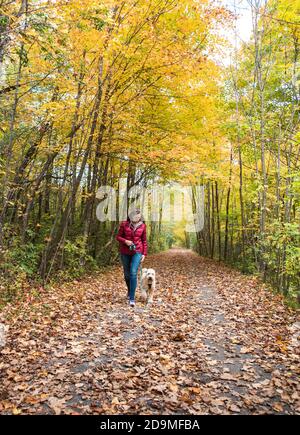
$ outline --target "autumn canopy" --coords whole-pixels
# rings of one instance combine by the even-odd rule
[[[299,2],[288,0],[255,1],[250,8],[253,30],[248,41],[240,41],[236,21],[239,11],[209,0],[142,0],[117,2],[108,0],[4,1],[0,3],[0,100],[0,130],[1,200],[0,223],[1,261],[0,272],[5,282],[4,300],[11,298],[28,279],[48,281],[55,272],[67,276],[77,276],[88,269],[114,262],[117,254],[113,236],[119,222],[99,222],[96,216],[97,189],[107,185],[118,191],[119,179],[126,179],[127,187],[178,182],[193,188],[204,185],[204,230],[192,234],[185,234],[182,223],[153,222],[149,225],[150,245],[153,253],[175,243],[191,247],[202,255],[230,262],[245,272],[257,273],[295,302],[299,285],[299,126]]]

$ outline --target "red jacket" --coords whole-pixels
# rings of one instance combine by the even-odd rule
[[[142,223],[135,231],[130,226],[130,221],[125,221],[120,224],[118,233],[116,238],[120,243],[120,253],[123,254],[133,255],[137,252],[144,254],[142,255],[147,255],[147,247],[146,228],[146,224]],[[135,250],[130,250],[128,246],[125,244],[125,240],[131,241],[135,244],[136,248]]]

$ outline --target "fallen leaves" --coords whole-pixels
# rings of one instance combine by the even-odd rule
[[[183,341],[185,340],[185,336],[181,333],[178,333],[176,334],[172,337],[173,342],[174,341]]]
[[[248,354],[254,351],[253,350],[253,349],[245,347],[243,347],[240,349],[240,353],[243,354]]]
[[[237,381],[236,377],[228,373],[225,373],[221,375],[220,378],[221,380],[236,381]]]
[[[7,414],[25,414],[48,413],[54,414],[129,413],[200,413],[223,414],[256,413],[296,413],[299,406],[299,349],[295,346],[299,323],[295,315],[284,308],[280,301],[260,287],[258,280],[246,277],[211,260],[203,259],[188,251],[173,250],[149,257],[145,260],[156,269],[160,286],[151,307],[146,307],[138,300],[134,311],[126,305],[126,291],[120,266],[112,268],[106,273],[67,283],[58,288],[44,290],[43,295],[22,308],[7,307],[1,315],[11,320],[6,345],[1,350],[0,412]]]
[[[65,404],[65,399],[59,399],[55,397],[49,397],[47,401],[50,407],[52,408],[56,415],[62,414],[61,413],[63,408]]]

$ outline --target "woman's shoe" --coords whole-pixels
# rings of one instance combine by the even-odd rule
[[[130,301],[130,306],[133,307],[135,306],[135,301],[131,300]]]

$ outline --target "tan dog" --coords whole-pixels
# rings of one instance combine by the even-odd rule
[[[151,268],[147,269],[148,268],[143,268],[142,270],[141,285],[141,296],[144,302],[151,303],[153,302],[153,295],[155,290],[156,282],[155,270]]]

